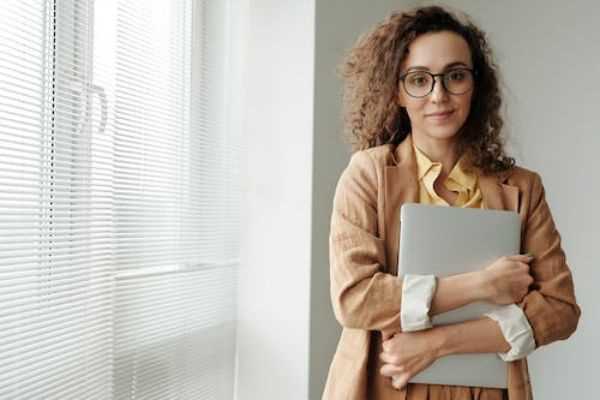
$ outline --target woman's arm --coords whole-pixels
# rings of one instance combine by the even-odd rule
[[[432,329],[432,333],[434,340],[438,347],[437,354],[441,357],[454,354],[467,353],[502,353],[507,352],[511,348],[510,344],[506,341],[497,322],[489,318],[483,318],[478,320],[466,321],[461,323],[438,326]]]
[[[475,272],[465,273],[437,279],[437,287],[431,302],[430,317],[440,314],[462,307],[473,302],[485,300],[486,295],[483,286],[484,278],[480,270]]]
[[[528,263],[532,261],[533,257],[529,255],[510,255],[498,259],[484,269],[477,271],[438,279],[437,289],[431,303],[430,317],[443,313],[476,301],[484,301],[500,305],[505,305],[520,302],[527,293],[534,279],[530,276]]]
[[[561,236],[557,230],[547,202],[545,198],[545,190],[540,176],[535,172],[529,195],[529,205],[528,216],[523,237],[523,249],[536,254],[536,259],[531,265],[531,273],[535,280],[530,291],[519,304],[525,313],[533,330],[537,347],[568,338],[576,330],[581,313],[581,309],[576,301],[572,274],[566,262],[566,257],[561,245]]]
[[[428,367],[439,358],[447,355],[465,353],[483,353],[506,352],[512,347],[505,340],[498,324],[490,318],[486,318],[441,326],[437,326],[431,329],[417,332],[399,333],[389,340],[383,342],[383,351],[380,356],[381,360],[385,363],[379,372],[383,375],[392,378],[394,387],[401,389],[414,376]]]
[[[395,332],[400,331],[400,308],[402,292],[402,281],[395,276],[385,272],[383,267],[386,263],[385,242],[379,235],[378,224],[377,203],[379,186],[375,162],[365,150],[354,153],[338,181],[333,201],[329,240],[330,282],[330,293],[334,314],[337,320],[343,327],[366,330],[387,330]]]
[[[500,258],[484,269],[476,271],[437,279],[437,286],[432,275],[425,276],[417,275],[406,275],[404,279],[401,310],[402,331],[407,332],[417,331],[431,328],[431,317],[466,305],[470,303],[479,301],[503,305],[518,303],[527,293],[533,279],[529,274],[529,267],[528,263],[532,261],[532,257],[527,255],[513,255]],[[510,319],[521,318],[513,311],[509,313],[504,312],[502,316]],[[382,331],[382,336],[385,341],[397,331]]]
[[[531,329],[521,309],[513,305],[500,308],[481,319],[434,327],[430,329],[413,332],[404,332],[393,335],[383,331],[383,350],[381,357],[385,364],[380,371],[383,375],[392,377],[392,385],[400,389],[415,375],[425,369],[439,358],[447,355],[463,353],[497,353],[506,361],[520,358],[535,348]],[[436,295],[432,300],[431,314],[441,313],[472,301],[482,300],[502,304],[508,304],[520,300],[526,293],[532,281],[527,263],[533,258],[524,254],[500,258],[483,270],[439,279]]]

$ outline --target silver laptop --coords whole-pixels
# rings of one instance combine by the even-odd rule
[[[400,216],[400,240],[398,266],[398,275],[410,274],[432,274],[441,277],[482,269],[501,256],[519,254],[520,248],[520,219],[516,212],[510,211],[440,206],[410,203],[402,205]],[[507,364],[494,353],[452,355],[440,358],[431,366],[414,377],[408,382],[421,383],[502,388],[507,388]],[[449,312],[437,315],[432,318],[433,325],[445,324],[477,319],[497,306],[490,303],[477,302]]]

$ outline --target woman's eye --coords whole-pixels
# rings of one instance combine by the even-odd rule
[[[462,71],[453,71],[449,73],[449,79],[455,81],[459,81],[464,79],[465,77],[465,73]]]
[[[409,82],[411,85],[420,86],[424,86],[427,82],[428,81],[426,76],[424,75],[415,75],[417,76],[412,76],[409,81]]]

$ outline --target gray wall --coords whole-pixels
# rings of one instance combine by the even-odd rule
[[[596,176],[598,153],[600,149],[600,121],[596,114],[600,99],[600,32],[595,26],[600,13],[600,4],[593,1],[516,1],[488,2],[463,0],[444,2],[468,12],[488,34],[505,82],[506,124],[510,137],[509,148],[519,164],[541,173],[546,189],[548,201],[562,239],[568,262],[574,275],[577,298],[583,310],[582,320],[575,335],[568,342],[559,342],[538,350],[529,359],[535,397],[543,399],[590,398],[597,373],[596,362],[600,357],[597,339],[600,335],[600,313],[595,308],[594,296],[600,277],[594,245],[599,238],[600,215],[597,204],[600,193],[600,178]],[[339,333],[330,305],[327,238],[334,189],[341,170],[347,165],[349,148],[341,142],[340,85],[334,71],[345,49],[352,44],[359,34],[388,13],[402,5],[416,2],[316,0],[316,15],[312,230],[310,332],[310,399],[319,398]]]

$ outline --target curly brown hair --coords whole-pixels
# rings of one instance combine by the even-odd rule
[[[339,68],[339,72],[344,81],[344,131],[348,137],[354,151],[385,144],[400,144],[411,131],[411,122],[405,109],[399,105],[397,99],[401,66],[407,55],[409,46],[416,37],[429,32],[450,31],[458,34],[465,39],[470,49],[474,69],[476,73],[475,87],[471,102],[471,111],[459,133],[457,146],[458,154],[466,153],[466,168],[477,167],[485,173],[507,170],[515,164],[515,159],[504,154],[503,121],[500,114],[502,102],[498,79],[499,74],[484,32],[477,28],[466,14],[457,15],[439,6],[417,7],[407,12],[394,12],[371,31],[362,35],[348,53]]]

